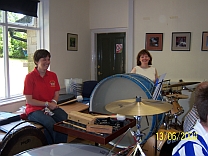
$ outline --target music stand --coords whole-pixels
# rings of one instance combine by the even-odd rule
[[[166,73],[163,74],[159,77],[158,82],[155,83],[157,83],[156,86],[155,91],[154,89],[153,97],[151,97],[155,100],[157,100],[158,97],[160,92],[161,92],[162,84],[166,75]]]
[[[166,75],[166,73],[163,74],[159,77],[158,82],[155,83],[157,83],[156,86],[155,91],[154,89],[153,97],[151,97],[155,100],[157,100],[157,98],[158,98],[161,91],[162,85],[163,82]],[[155,155],[157,155],[157,139],[155,139]],[[156,115],[156,125],[158,125],[158,115]],[[156,132],[156,129],[155,130]]]

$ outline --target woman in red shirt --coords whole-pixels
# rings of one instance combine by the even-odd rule
[[[26,116],[27,114],[29,120],[31,121],[35,121],[40,123],[48,130],[45,130],[46,137],[48,141],[49,144],[56,143],[67,142],[67,135],[54,131],[53,128],[54,124],[61,121],[65,120],[69,117],[65,111],[58,107],[57,102],[59,96],[59,92],[60,88],[57,76],[54,72],[48,71],[48,68],[50,64],[50,60],[51,56],[49,52],[47,50],[43,49],[38,49],[34,54],[33,59],[36,66],[34,70],[28,74],[26,76],[24,83],[24,89],[23,94],[25,95],[26,99]],[[50,139],[52,135],[53,139]],[[48,132],[49,130],[50,134]]]

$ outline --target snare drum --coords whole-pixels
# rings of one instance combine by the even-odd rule
[[[0,155],[3,156],[11,156],[20,152],[37,147],[43,146],[47,145],[47,141],[44,135],[41,131],[41,130],[33,126],[26,126],[26,127],[15,130],[15,132],[11,134],[7,135],[7,137],[3,140],[2,141]]]
[[[172,156],[172,152],[173,148],[177,145],[180,140],[179,138],[180,134],[180,131],[173,129],[172,128],[167,130],[163,128],[160,128],[157,133],[151,136],[147,141],[142,148],[146,156],[151,156],[155,155],[155,139],[157,139],[157,156]]]
[[[172,107],[171,114],[173,114],[175,116],[181,115],[184,111],[183,107],[179,105],[181,104],[178,103],[178,100],[174,100],[172,103],[173,105],[173,109]]]
[[[48,155],[55,156],[85,156],[83,155],[90,156],[110,156],[114,153],[112,153],[107,149],[101,147],[89,145],[81,144],[59,143],[61,144],[54,144],[37,148],[30,150],[28,150],[17,155],[18,156],[38,156],[36,155],[45,156],[50,156]]]
[[[105,109],[106,105],[110,103],[118,100],[131,99],[136,98],[134,97],[139,96],[145,99],[152,99],[152,95],[154,90],[154,85],[153,81],[152,81],[146,77],[138,74],[117,74],[106,78],[99,82],[92,92],[90,99],[90,104],[89,111],[104,114],[113,114]],[[163,122],[164,114],[163,114],[156,115],[144,117],[142,117],[141,122],[141,129],[144,134],[145,132],[145,136],[143,136],[141,144],[145,142],[152,134],[154,130],[157,130],[162,123]],[[124,148],[130,146],[135,142],[133,138],[131,133],[128,133],[121,141],[118,145],[117,147]],[[115,144],[119,138],[115,139],[111,143]],[[156,125],[156,118],[158,118],[158,125]],[[158,99],[158,101],[162,99],[160,95]],[[132,128],[136,130],[136,127]]]

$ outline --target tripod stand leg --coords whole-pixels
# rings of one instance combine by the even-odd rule
[[[144,152],[143,152],[139,143],[137,141],[137,143],[134,147],[128,154],[127,156],[131,156],[133,153],[133,156],[135,156],[139,148],[139,151],[141,156],[145,156]]]
[[[120,142],[126,135],[129,131],[130,132],[132,136],[133,140],[134,138],[135,143],[131,145],[125,149],[120,151],[120,152],[117,153],[120,154],[121,154],[126,151],[133,146],[136,145],[137,140],[136,139],[136,138],[133,133],[134,133],[130,127],[124,134],[123,133],[120,139],[119,137],[119,139],[115,144],[111,150],[108,152],[110,153],[115,149]]]
[[[137,146],[135,145],[129,152],[127,155],[127,156],[131,156],[133,153],[134,152],[136,151]]]

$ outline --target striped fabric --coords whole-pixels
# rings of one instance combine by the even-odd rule
[[[172,154],[172,156],[208,156],[208,134],[199,122],[199,120],[198,119],[194,127],[191,131],[187,132],[190,134],[194,132],[197,134],[197,140],[188,138],[180,141],[174,148]]]
[[[193,105],[193,106],[191,110],[185,117],[184,123],[183,126],[183,131],[186,132],[190,131],[194,126],[196,122],[199,118],[198,111],[197,113],[196,105]]]

